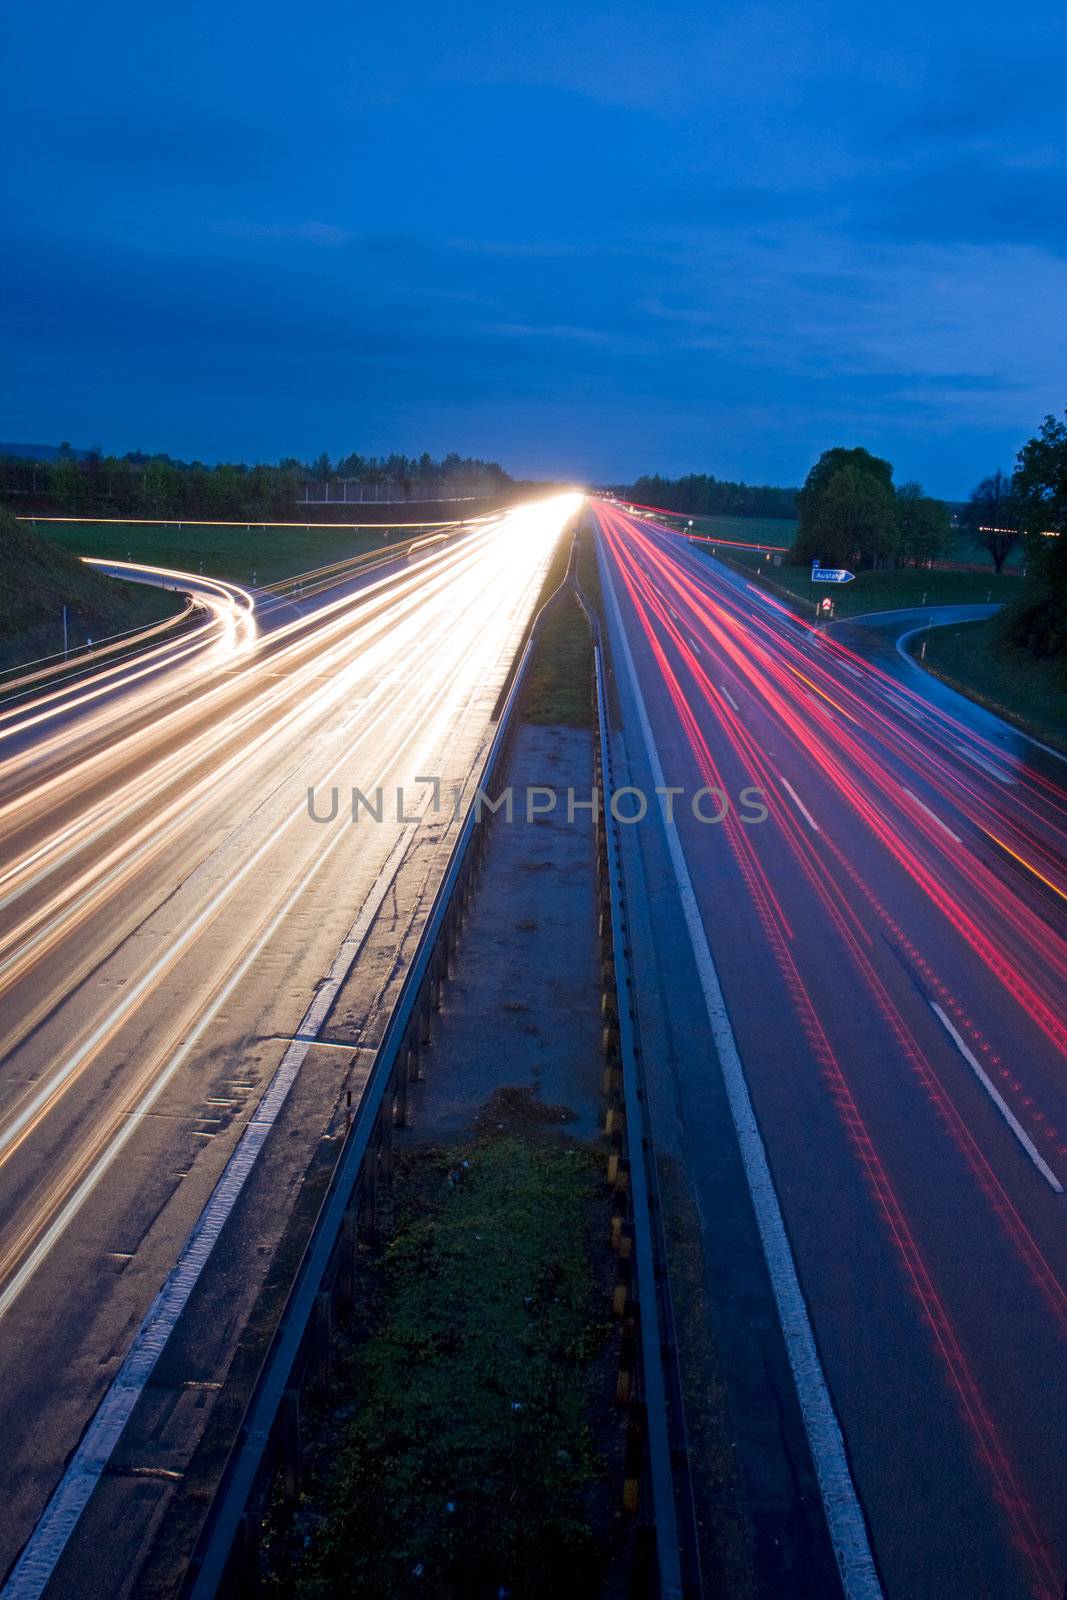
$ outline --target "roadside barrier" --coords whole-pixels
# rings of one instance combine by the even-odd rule
[[[622,1509],[638,1523],[637,1569],[630,1593],[688,1600],[701,1594],[700,1562],[656,1163],[647,1112],[644,1072],[634,986],[620,830],[606,799],[615,789],[605,671],[599,620],[578,580],[572,555],[572,583],[594,639],[595,783],[600,803],[595,814],[602,972],[604,1130],[611,1144],[607,1175],[614,1199],[610,1238],[617,1259],[611,1313],[623,1324],[615,1401],[628,1409]]]
[[[379,1222],[379,1195],[392,1176],[394,1129],[407,1125],[409,1086],[420,1077],[420,1056],[429,1038],[432,1013],[440,1007],[494,813],[489,806],[471,807],[464,819],[357,1107],[346,1106],[346,1136],[279,1321],[270,1341],[186,1575],[182,1593],[194,1600],[220,1595],[251,1596],[258,1589],[260,1528],[279,1481],[286,1504],[296,1504],[301,1476],[301,1394],[305,1384],[329,1381],[332,1320],[336,1312],[350,1309],[355,1298],[359,1243],[373,1241]],[[536,642],[547,614],[566,586],[566,579],[541,606],[531,624],[497,718],[497,727],[478,779],[478,789],[495,802]]]
[[[359,1103],[345,1108],[345,1139],[279,1322],[271,1339],[186,1575],[182,1593],[189,1600],[253,1596],[259,1588],[261,1528],[278,1491],[289,1508],[297,1504],[301,1480],[301,1396],[306,1385],[330,1386],[333,1321],[355,1304],[359,1245],[374,1240],[379,1220],[379,1196],[392,1175],[394,1129],[407,1125],[409,1085],[419,1078],[433,1012],[439,1010],[494,814],[489,807],[471,808],[463,823]],[[627,944],[618,825],[604,811],[604,793],[610,791],[611,764],[598,622],[576,581],[573,546],[567,576],[537,612],[498,710],[497,728],[480,775],[479,788],[495,802],[537,640],[548,613],[569,589],[574,592],[593,629],[595,699],[599,733],[595,746],[599,815],[595,815],[602,951],[605,1130],[611,1142],[607,1177],[615,1199],[611,1233],[619,1267],[611,1307],[623,1325],[616,1400],[628,1410],[623,1507],[638,1523],[638,1575],[631,1594],[685,1600],[699,1594],[693,1520],[664,1256],[643,1100]]]

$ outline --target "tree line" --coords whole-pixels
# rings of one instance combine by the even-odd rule
[[[438,461],[429,455],[376,457],[348,454],[333,462],[325,453],[309,464],[290,457],[275,465],[186,462],[165,454],[147,455],[136,450],[123,456],[105,455],[98,448],[78,453],[63,445],[54,460],[41,461],[0,454],[0,501],[19,511],[216,520],[284,521],[298,515],[308,481],[333,484],[345,480],[386,487],[399,499],[430,500],[469,496],[491,496],[512,487],[513,479],[498,463],[451,454]]]
[[[665,478],[658,474],[641,476],[630,485],[616,487],[615,491],[622,499],[679,513],[770,518],[793,518],[796,514],[796,489],[716,479],[711,473],[691,473],[676,479]]]

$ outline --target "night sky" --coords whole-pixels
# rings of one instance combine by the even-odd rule
[[[585,5],[419,4],[152,7],[120,3],[102,8],[22,5],[6,21],[0,274],[0,438],[151,449],[208,460],[426,449],[496,457],[515,473],[613,482],[655,469],[795,484],[823,447],[863,443],[942,496],[961,497],[1067,399],[1067,173],[1063,95],[1067,26],[1064,9],[946,4]]]

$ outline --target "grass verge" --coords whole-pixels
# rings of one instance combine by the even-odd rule
[[[606,1555],[590,1499],[604,1474],[586,1392],[590,1372],[612,1338],[591,1257],[590,1209],[602,1195],[602,1159],[589,1149],[557,1138],[522,1137],[512,1131],[443,1150],[420,1147],[399,1160],[394,1181],[395,1231],[382,1259],[366,1336],[353,1342],[309,1451],[301,1510],[274,1558],[268,1592],[312,1599],[364,1594],[428,1600],[506,1593],[516,1600],[552,1593],[596,1593]]]
[[[90,569],[40,533],[0,513],[0,671],[63,651],[63,607],[67,608],[67,642],[71,651],[80,649],[88,638],[100,641],[114,634],[145,627],[184,610],[185,598],[170,592],[118,581]]]
[[[907,569],[860,572],[846,585],[812,585],[807,568],[785,564],[777,567],[753,554],[719,550],[718,558],[796,605],[803,615],[813,615],[817,602],[828,596],[834,601],[834,615],[838,618],[873,612],[952,604],[976,604],[1008,602],[1017,596],[1022,579],[1015,573]],[[708,552],[708,547],[694,546]]]
[[[926,638],[925,667],[953,687],[1025,730],[1067,750],[1067,679],[1062,668],[1038,661],[1005,647],[998,638],[996,619],[931,629]],[[921,640],[917,636],[911,643],[918,649]]]

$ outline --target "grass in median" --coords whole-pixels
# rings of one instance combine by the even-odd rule
[[[394,1191],[397,1226],[384,1256],[370,1334],[353,1346],[332,1397],[326,1428],[309,1453],[312,1476],[285,1560],[276,1554],[268,1591],[311,1599],[349,1595],[443,1597],[506,1593],[516,1600],[548,1594],[596,1594],[605,1557],[588,1496],[604,1474],[589,1413],[589,1372],[605,1355],[611,1333],[590,1256],[590,1207],[603,1202],[603,1159],[588,1148],[560,1140],[509,1134],[473,1140],[450,1150],[418,1149],[398,1162]]]
[[[932,629],[925,635],[926,649],[923,665],[950,684],[1031,733],[1067,749],[1067,677],[1062,666],[1039,661],[1005,647],[999,640],[997,619]],[[920,646],[920,638],[911,641],[916,651]]]
[[[387,528],[355,529],[326,525],[304,527],[230,525],[226,524],[143,526],[39,521],[37,525],[48,538],[74,554],[140,562],[225,579],[243,586],[263,586],[351,557],[382,545],[391,531]]]
[[[874,612],[953,604],[977,604],[1006,602],[1015,598],[1022,580],[1017,574],[910,568],[859,572],[850,583],[839,585],[812,585],[808,568],[783,563],[779,568],[751,553],[720,551],[719,556],[737,569],[751,575],[756,583],[799,604],[800,613],[811,616],[818,601],[828,596],[833,600],[835,618]]]
[[[525,720],[541,724],[559,724],[575,727],[592,727],[592,643],[588,625],[576,599],[570,594],[560,599],[542,630],[523,701],[522,713]]]
[[[586,618],[573,594],[560,597],[542,630],[523,700],[522,717],[532,723],[592,727],[592,641]],[[578,574],[589,598],[595,603],[599,596],[591,528],[581,527],[576,534]],[[572,540],[567,536],[560,540],[546,574],[538,604],[543,604],[565,579],[570,561]],[[595,592],[590,592],[590,581],[596,584]]]

